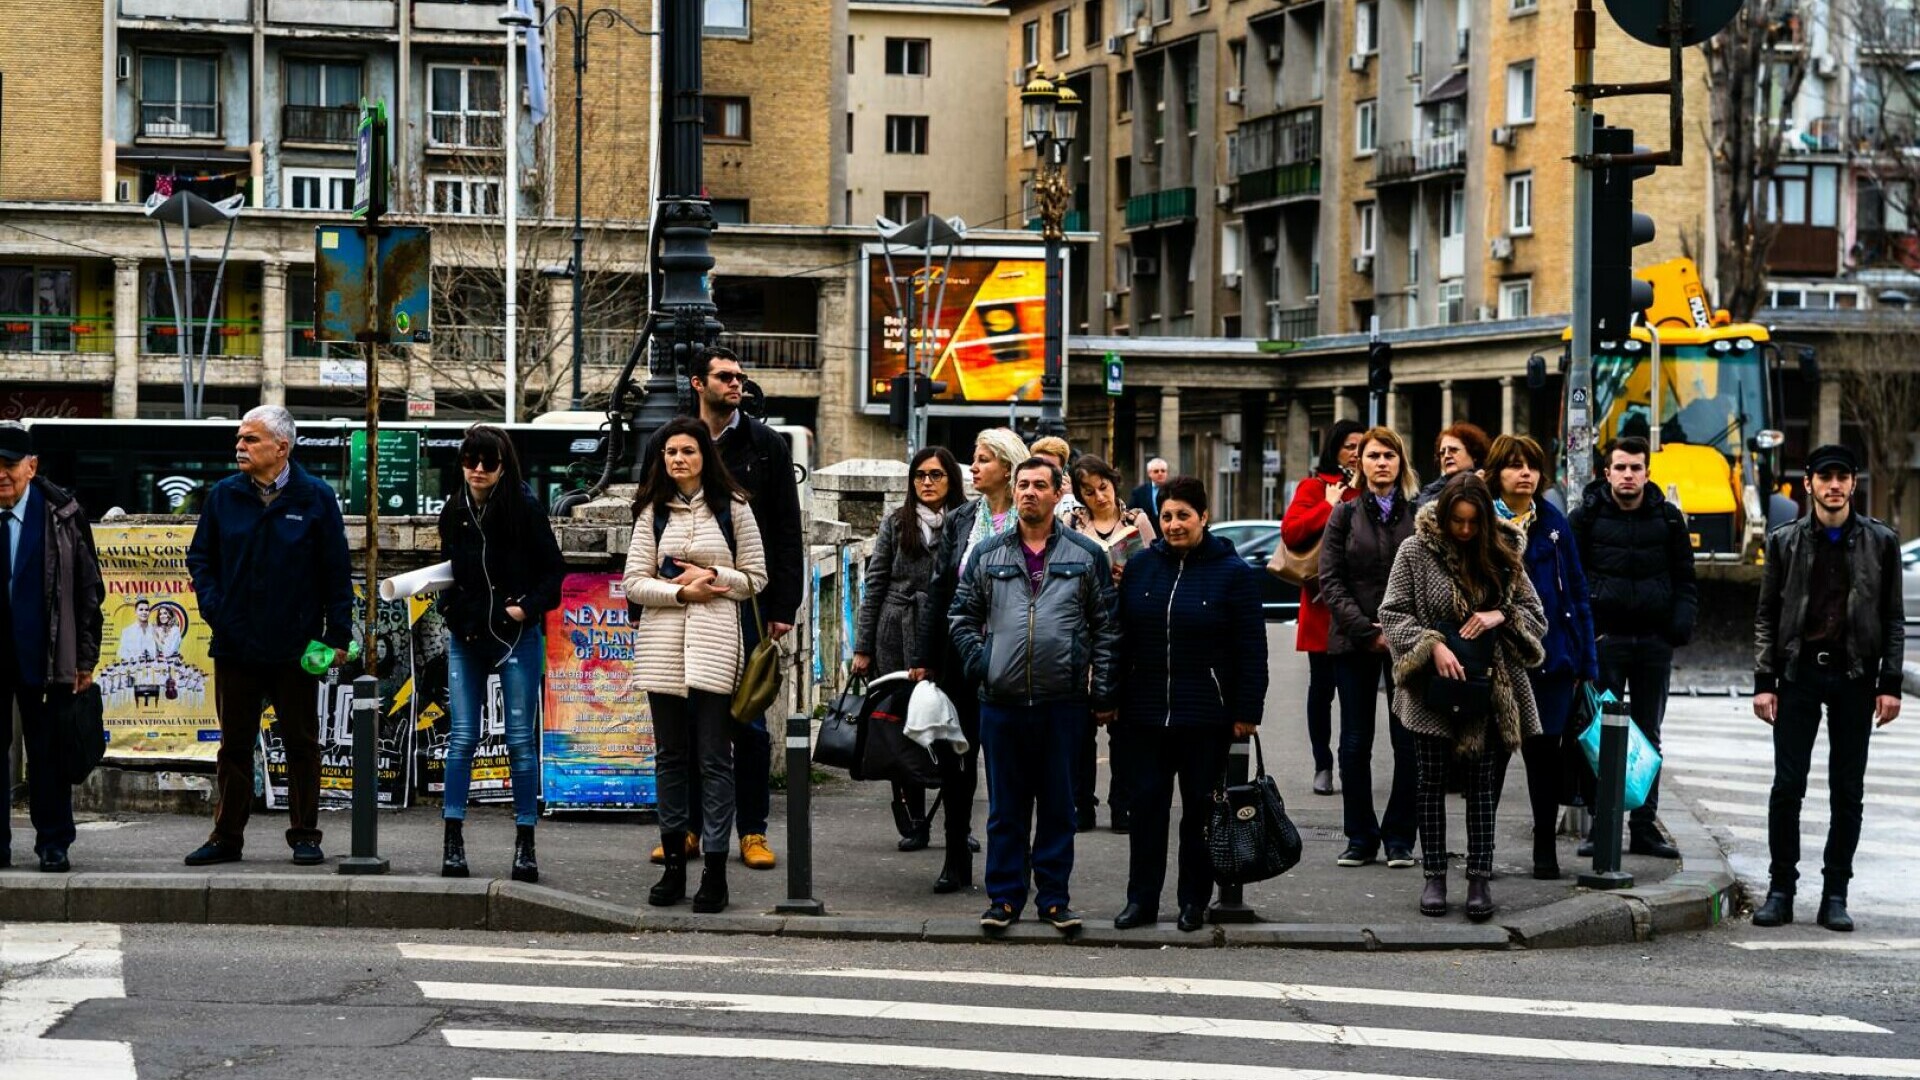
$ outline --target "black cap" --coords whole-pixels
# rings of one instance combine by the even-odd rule
[[[1826,444],[1814,449],[1807,460],[1806,472],[1809,477],[1823,471],[1837,469],[1850,474],[1857,474],[1859,470],[1857,458],[1853,451],[1845,446],[1837,444]]]
[[[34,453],[31,433],[27,428],[15,421],[0,422],[0,458],[9,461],[17,461]]]

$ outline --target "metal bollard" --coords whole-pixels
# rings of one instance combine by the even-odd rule
[[[1219,897],[1209,908],[1208,919],[1213,924],[1248,923],[1260,921],[1257,912],[1243,901],[1243,886],[1236,884],[1219,885]],[[1251,747],[1248,738],[1236,738],[1230,747],[1224,783],[1228,786],[1243,784],[1249,780]]]
[[[1621,838],[1629,717],[1625,704],[1615,703],[1605,707],[1600,718],[1601,725],[1599,764],[1593,837],[1593,868],[1578,875],[1578,885],[1594,889],[1617,889],[1634,887],[1634,876],[1621,870]]]
[[[389,869],[389,860],[377,854],[378,771],[379,715],[380,703],[377,678],[364,674],[353,682],[352,713],[353,763],[352,820],[352,855],[338,863],[337,873],[358,875],[385,874]]]
[[[810,805],[810,774],[811,722],[808,716],[797,714],[788,718],[786,731],[787,837],[788,898],[776,904],[775,911],[781,914],[819,916],[827,914],[824,904],[813,897]]]

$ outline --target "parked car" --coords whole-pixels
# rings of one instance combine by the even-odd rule
[[[1903,602],[1905,618],[1908,623],[1920,623],[1920,538],[1904,543],[1900,549],[1901,557]]]
[[[1268,620],[1297,618],[1299,606],[1299,588],[1267,572],[1265,568],[1280,540],[1279,522],[1270,520],[1235,520],[1210,524],[1210,532],[1231,542],[1242,557],[1260,573],[1263,612]]]

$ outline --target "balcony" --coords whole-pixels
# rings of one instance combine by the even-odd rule
[[[1316,106],[1276,113],[1244,122],[1237,128],[1236,151],[1232,166],[1239,183],[1235,209],[1317,196],[1321,188],[1320,143],[1320,108]]]
[[[1268,301],[1268,315],[1267,339],[1274,341],[1298,341],[1315,336],[1318,332],[1318,304],[1292,307],[1283,307],[1279,301]]]
[[[435,113],[429,115],[429,150],[496,150],[503,147],[504,119],[499,114],[466,113]]]
[[[1811,119],[1803,130],[1786,134],[1786,149],[1791,153],[1836,153],[1841,151],[1846,143],[1846,126],[1841,117],[1828,116]]]
[[[1920,12],[1892,6],[1886,3],[1875,4],[1869,3],[1856,13],[1855,33],[1859,41],[1858,49],[1863,54],[1904,54],[1920,51]]]
[[[94,318],[69,315],[21,315],[0,313],[0,353],[76,353],[109,354],[113,352],[113,330],[111,317]]]
[[[285,105],[282,111],[281,137],[283,142],[351,145],[356,142],[359,120],[359,110],[351,106],[342,107],[295,105]]]
[[[1063,223],[1063,230],[1069,233],[1086,231],[1086,216],[1084,211],[1075,209],[1067,211]],[[1027,219],[1024,228],[1029,231],[1040,232],[1044,227],[1043,219],[1037,216]]]
[[[414,29],[476,33],[504,34],[498,18],[506,9],[506,4],[497,0],[468,3],[461,0],[413,0],[411,7]]]
[[[1185,187],[1141,194],[1129,198],[1126,205],[1125,226],[1129,230],[1155,227],[1182,221],[1191,221],[1195,216],[1195,188]]]
[[[1397,142],[1382,146],[1376,154],[1373,186],[1414,181],[1442,175],[1464,172],[1466,165],[1466,141],[1464,131],[1454,131],[1424,139]]]
[[[1852,151],[1861,154],[1877,152],[1897,153],[1910,151],[1920,144],[1920,125],[1915,116],[1900,112],[1882,110],[1876,113],[1863,113],[1853,117],[1846,128]]]
[[[204,350],[208,356],[233,356],[256,357],[260,355],[260,328],[258,320],[211,319],[211,334],[208,333],[208,320],[197,318],[187,322],[188,350],[196,357]],[[172,356],[180,352],[180,326],[171,318],[149,318],[141,319],[141,352],[149,355]]]
[[[154,139],[218,140],[222,138],[221,107],[218,102],[144,102],[140,104],[140,118],[139,139]]]
[[[248,23],[252,18],[252,0],[119,0],[120,17],[128,19],[141,19],[146,18],[191,21]]]
[[[1795,224],[1780,224],[1766,261],[1768,270],[1780,273],[1831,276],[1839,271],[1840,232],[1835,228]]]
[[[267,17],[270,22],[351,29],[393,30],[397,27],[396,0],[268,0]]]

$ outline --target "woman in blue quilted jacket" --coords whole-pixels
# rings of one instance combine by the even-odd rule
[[[1202,929],[1214,879],[1203,836],[1212,793],[1222,780],[1232,739],[1254,734],[1261,720],[1268,681],[1268,658],[1259,582],[1253,569],[1228,541],[1208,532],[1208,494],[1200,480],[1180,476],[1169,483],[1162,498],[1158,540],[1126,563],[1119,592],[1121,704],[1111,735],[1114,770],[1126,774],[1132,811],[1127,898],[1113,925],[1123,930],[1156,923],[1165,876],[1171,800],[1177,782],[1182,804],[1177,861],[1178,929],[1191,932]]]

